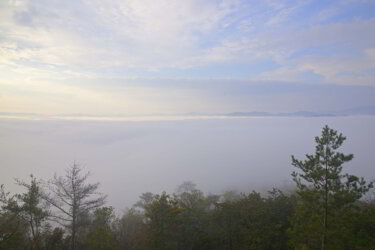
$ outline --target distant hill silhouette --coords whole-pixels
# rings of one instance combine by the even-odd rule
[[[15,117],[13,118],[24,117],[37,118],[62,119],[71,117],[74,118],[83,118],[87,117],[92,118],[98,117],[99,118],[111,118],[134,117],[149,117],[153,116],[166,117],[182,116],[191,117],[199,116],[210,117],[220,116],[235,117],[325,117],[344,116],[367,115],[375,115],[375,106],[361,106],[348,109],[336,111],[326,112],[328,113],[322,112],[302,111],[279,113],[275,113],[259,111],[243,112],[217,113],[205,113],[195,112],[180,114],[177,113],[173,114],[159,114],[137,115],[119,115],[87,114],[67,114],[45,115],[33,113],[2,112],[0,112],[0,117],[4,117],[8,118]]]

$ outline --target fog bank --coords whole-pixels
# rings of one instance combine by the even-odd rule
[[[253,189],[262,190],[273,186],[280,187],[291,185],[291,173],[294,169],[290,163],[292,154],[301,159],[305,153],[313,153],[315,145],[313,137],[320,135],[321,129],[326,124],[344,134],[348,138],[341,150],[354,154],[354,159],[344,170],[364,177],[368,180],[375,178],[375,172],[372,157],[374,152],[373,143],[375,139],[375,116],[349,116],[347,117],[318,117],[314,118],[288,117],[249,118],[233,119],[205,119],[170,121],[56,121],[0,120],[0,183],[4,183],[8,190],[17,191],[13,178],[27,179],[30,174],[45,179],[51,178],[54,173],[63,174],[65,169],[75,161],[92,173],[90,181],[100,181],[100,191],[109,195],[107,204],[120,210],[135,203],[141,193],[149,191],[157,193],[163,191],[173,192],[176,186],[185,181],[194,181],[202,191],[215,193],[230,189],[249,190]]]

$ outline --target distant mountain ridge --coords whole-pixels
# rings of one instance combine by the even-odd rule
[[[296,111],[298,112],[284,113],[278,113],[258,112],[235,112],[224,114],[226,116],[252,116],[263,117],[267,116],[267,117],[271,116],[276,117],[274,116],[281,117],[327,117],[336,116],[335,114],[321,113],[312,112],[308,111]]]
[[[248,112],[213,113],[203,113],[195,112],[180,114],[159,114],[137,115],[124,115],[116,114],[118,115],[88,114],[63,114],[47,115],[32,113],[3,112],[0,112],[0,117],[7,118],[12,118],[25,117],[43,119],[68,119],[69,117],[74,118],[96,118],[94,117],[102,118],[106,118],[137,117],[149,117],[153,116],[164,117],[176,117],[180,116],[191,117],[214,117],[218,116],[225,117],[326,117],[345,116],[368,115],[375,115],[375,106],[362,106],[348,109],[325,113],[321,112],[303,111],[276,113],[256,111]]]
[[[375,106],[359,106],[361,107],[357,107],[343,110],[336,112],[336,115],[375,115]]]
[[[364,115],[375,115],[375,106],[360,106],[362,107],[358,107],[332,112],[322,113],[318,112],[304,111],[291,112],[281,113],[260,112],[256,111],[252,112],[233,112],[224,114],[224,115],[229,116],[274,116],[283,117],[281,116],[288,117],[326,117],[341,116]]]

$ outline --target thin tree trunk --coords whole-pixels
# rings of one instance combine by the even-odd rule
[[[324,220],[324,226],[323,233],[321,250],[324,250],[325,248],[326,243],[327,239],[327,234],[328,220],[327,222],[328,216],[327,217],[328,213],[328,163],[327,148],[326,146],[325,164],[325,199]]]
[[[72,239],[71,246],[72,250],[75,250],[75,240],[76,242],[75,238],[76,232],[75,223],[76,225],[75,220],[75,216],[73,212],[72,228]]]
[[[76,239],[77,223],[77,211],[75,202],[73,203],[72,216],[72,250],[76,250]],[[72,196],[75,197],[75,195]]]
[[[72,187],[73,204],[72,209],[72,250],[76,250],[76,228],[77,210],[76,191],[75,176],[75,172],[73,172],[71,181]],[[76,167],[75,161],[73,166]],[[75,168],[72,170],[75,171]]]

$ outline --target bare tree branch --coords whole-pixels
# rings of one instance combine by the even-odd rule
[[[99,183],[90,184],[86,184],[87,179],[91,173],[81,174],[82,168],[78,165],[75,162],[71,167],[66,169],[65,176],[58,177],[55,175],[53,179],[48,184],[49,194],[44,194],[44,199],[60,212],[62,215],[55,214],[52,218],[58,223],[68,228],[71,232],[71,249],[76,250],[76,235],[80,222],[80,217],[94,209],[99,207],[105,204],[106,196],[100,194],[96,192],[99,186]],[[92,198],[93,196],[97,196],[96,198]],[[65,222],[70,222],[67,224],[63,223]]]

